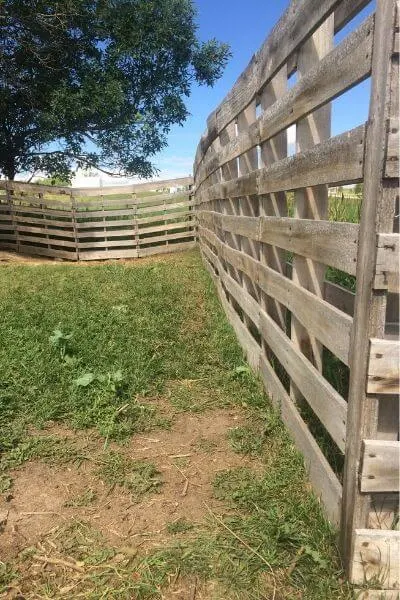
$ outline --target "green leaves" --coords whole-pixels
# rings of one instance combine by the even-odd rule
[[[63,361],[67,364],[70,365],[76,362],[76,358],[72,356],[72,351],[69,342],[72,338],[72,334],[67,334],[63,333],[61,329],[58,328],[53,331],[53,334],[49,338],[51,343],[55,348],[59,350],[60,356]]]
[[[240,365],[234,369],[233,376],[236,378],[240,378],[251,375],[251,370],[249,366],[245,365]]]
[[[78,378],[74,381],[75,385],[79,387],[86,387],[92,383],[95,379],[95,377],[93,373],[86,373]]]
[[[196,11],[192,0],[134,0],[109,0],[89,2],[85,0],[37,0],[30,2],[7,0],[2,5],[0,28],[2,51],[0,58],[0,171],[12,180],[19,171],[40,171],[68,181],[74,168],[82,166],[98,167],[108,172],[134,174],[149,178],[155,171],[150,158],[166,145],[168,131],[172,125],[184,122],[188,114],[184,101],[189,94],[193,81],[212,86],[222,74],[230,53],[227,45],[217,41],[201,42],[197,39]],[[12,135],[8,124],[12,122]]]

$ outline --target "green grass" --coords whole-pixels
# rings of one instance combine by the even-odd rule
[[[204,505],[204,521],[193,526],[185,520],[167,524],[166,533],[171,537],[158,549],[143,553],[136,548],[114,548],[86,523],[75,519],[55,534],[47,552],[66,561],[76,560],[82,572],[44,569],[28,580],[17,574],[23,560],[22,573],[35,564],[35,549],[27,549],[14,565],[0,563],[0,589],[15,580],[39,597],[57,597],[58,591],[74,584],[71,594],[91,599],[161,599],[161,589],[175,579],[214,583],[210,600],[260,600],[271,597],[276,587],[276,600],[349,600],[351,592],[339,581],[343,575],[336,547],[336,534],[323,517],[319,503],[311,493],[301,459],[282,424],[264,396],[261,384],[243,364],[242,354],[196,251],[161,260],[140,262],[132,266],[111,263],[100,266],[5,266],[0,269],[0,452],[0,484],[8,489],[11,469],[19,468],[29,460],[45,460],[55,465],[89,459],[73,440],[32,433],[32,428],[44,427],[51,421],[79,429],[95,428],[104,440],[104,447],[112,440],[123,443],[136,433],[173,425],[172,411],[201,411],[234,406],[248,416],[248,423],[228,433],[233,449],[257,463],[257,468],[223,470],[216,476],[212,492],[220,507],[217,513]],[[109,486],[119,485],[137,501],[156,491],[163,493],[160,477],[154,464],[134,461],[113,447],[94,456],[95,473]],[[88,490],[72,501],[77,509],[96,501]],[[213,443],[203,438],[197,445],[212,457]],[[169,402],[172,408],[168,415],[156,406]]]
[[[101,466],[97,472],[98,476],[109,485],[113,486],[117,485],[127,489],[131,493],[133,501],[138,502],[146,495],[151,492],[158,491],[162,483],[160,474],[154,464],[147,461],[135,461],[128,458],[122,454],[117,452],[110,452],[104,456],[101,461]]]
[[[184,533],[188,532],[193,530],[195,525],[194,524],[189,522],[184,518],[180,518],[175,521],[171,522],[167,524],[167,529],[168,533],[175,535],[175,534]]]

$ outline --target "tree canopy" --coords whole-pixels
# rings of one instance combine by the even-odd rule
[[[165,146],[167,133],[173,124],[182,124],[188,115],[185,101],[194,82],[211,86],[221,76],[229,55],[229,46],[214,39],[202,43],[197,36],[196,11],[192,0],[2,0],[0,16],[0,172],[11,180],[19,172],[44,172],[51,176],[69,178],[73,169],[79,167],[96,167],[107,172],[147,177],[155,173],[150,158]]]

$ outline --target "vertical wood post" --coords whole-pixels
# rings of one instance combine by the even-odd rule
[[[76,199],[72,194],[72,190],[70,191],[71,197],[70,195],[71,205],[71,213],[73,229],[75,246],[75,260],[79,262],[79,233],[77,225],[76,210]]]
[[[287,156],[287,132],[283,131],[271,139],[261,144],[260,151],[261,167],[266,167]],[[288,85],[287,78],[287,65],[284,65],[269,84],[263,90],[260,97],[261,109],[266,110],[287,92]],[[287,200],[285,192],[277,192],[260,198],[260,216],[287,217]],[[261,243],[260,258],[261,263],[266,264],[283,275],[286,275],[286,251],[268,244]],[[280,303],[263,293],[261,297],[262,306],[279,325],[282,329],[286,331],[286,309]]]
[[[134,202],[132,207],[133,209],[133,216],[134,224],[133,222],[134,236],[135,242],[138,255],[139,257],[139,250],[140,244],[139,239],[139,230],[138,209],[138,205],[137,196],[135,192],[134,191],[132,195]]]
[[[385,178],[385,150],[387,139],[390,111],[391,59],[393,48],[396,6],[395,0],[378,0],[376,14],[372,69],[372,86],[369,121],[367,127],[364,169],[364,195],[360,228],[357,269],[357,283],[353,329],[350,350],[350,389],[349,393],[346,450],[341,529],[341,547],[346,567],[350,572],[354,553],[355,529],[367,527],[370,498],[369,494],[361,494],[358,483],[362,440],[376,437],[379,413],[379,397],[366,392],[370,346],[370,337],[384,337],[387,290],[375,284],[378,232],[393,232],[393,224],[396,188],[391,180]]]
[[[249,128],[256,120],[256,102],[254,99],[247,108],[238,115],[237,124],[237,133],[239,137],[241,133],[247,132]],[[257,148],[255,147],[240,156],[238,162],[239,176],[245,175],[257,169],[258,163]],[[259,199],[257,195],[243,197],[239,199],[239,214],[246,216],[259,217]],[[246,253],[258,260],[259,258],[260,246],[259,242],[242,237],[240,243],[240,247],[241,251]],[[259,290],[249,276],[242,274],[242,284],[245,290],[258,300],[259,296]],[[250,324],[250,320],[245,316],[245,321],[248,327]]]
[[[298,78],[303,76],[333,49],[334,39],[334,15],[331,15],[310,38],[299,51],[297,62]],[[328,104],[302,119],[297,123],[296,138],[297,153],[306,150],[317,144],[329,139],[331,132],[331,106]],[[323,185],[294,191],[294,209],[295,217],[301,219],[328,219],[328,185]],[[324,296],[324,288],[325,266],[311,260],[295,255],[293,259],[292,277],[293,281],[320,297]],[[294,343],[307,358],[322,372],[322,346],[314,337],[309,335],[307,331],[292,314],[291,327],[291,336]],[[291,395],[294,400],[301,403],[302,396],[294,383],[291,383]]]

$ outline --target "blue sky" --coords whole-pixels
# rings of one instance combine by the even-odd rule
[[[192,172],[192,164],[198,142],[206,126],[206,120],[211,111],[218,105],[228,92],[253,55],[258,49],[289,4],[289,0],[246,0],[245,4],[234,0],[195,0],[198,11],[199,37],[204,40],[214,37],[231,45],[232,56],[223,76],[213,88],[195,86],[186,104],[191,115],[182,127],[175,126],[169,134],[169,146],[156,157],[155,164],[160,169],[162,177],[185,176]],[[369,82],[368,80],[333,102],[332,133],[337,134],[360,124],[368,118]],[[342,39],[374,9],[375,2],[373,2],[337,36],[337,42]]]

